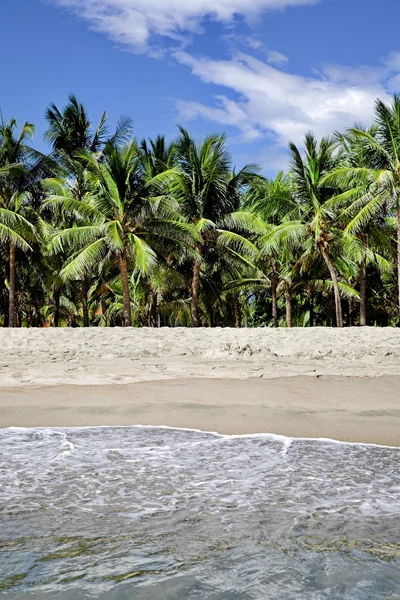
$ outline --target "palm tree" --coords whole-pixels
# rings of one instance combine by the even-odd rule
[[[158,135],[155,139],[143,140],[139,146],[142,167],[146,178],[149,180],[170,170],[175,166],[176,158],[176,148],[174,143],[167,144],[165,137]],[[157,271],[161,273],[160,269],[155,269],[149,276],[149,282],[148,290],[150,310],[150,314],[149,323],[152,327],[156,327],[157,321],[158,304],[160,297],[157,278]],[[165,260],[163,261],[166,266],[166,261],[171,259],[169,252],[163,252]],[[172,273],[170,267],[168,272]]]
[[[322,258],[329,272],[334,291],[336,314],[336,322],[338,327],[343,327],[343,321],[338,271],[336,267],[334,258],[335,254],[340,256],[353,251],[354,239],[349,235],[345,235],[337,225],[333,206],[331,200],[334,191],[326,186],[322,188],[321,183],[324,176],[333,170],[340,160],[340,156],[336,155],[333,140],[324,137],[319,144],[313,134],[309,133],[305,139],[305,149],[304,158],[295,144],[290,144],[293,191],[298,207],[298,218],[294,220],[289,217],[264,237],[264,251],[276,250],[281,251],[285,248],[296,248],[302,252],[299,260],[304,260],[316,251]]]
[[[257,265],[259,270],[264,273],[265,280],[270,282],[272,311],[272,322],[274,327],[278,327],[278,288],[280,280],[279,273],[281,267],[282,249],[276,249],[264,244],[263,241],[273,229],[285,219],[296,219],[298,212],[298,206],[295,202],[291,187],[291,178],[281,172],[272,180],[259,177],[253,179],[246,195],[245,207],[255,214],[261,223],[256,229],[260,235],[257,244],[260,250],[260,256]]]
[[[96,153],[101,153],[108,144],[117,144],[126,141],[131,129],[131,119],[123,118],[119,121],[115,133],[110,137],[107,122],[107,112],[103,113],[97,126],[93,128],[87,112],[83,105],[72,93],[68,98],[67,104],[61,111],[55,104],[51,104],[46,111],[46,119],[48,123],[48,128],[44,135],[45,140],[51,144],[55,156],[63,167],[68,177],[73,180],[74,193],[77,200],[82,200],[87,191],[84,171],[86,165],[79,153],[85,151]],[[89,326],[88,294],[89,290],[89,273],[84,273],[81,286],[84,323],[85,328]]]
[[[245,214],[234,216],[240,207],[242,189],[250,180],[253,174],[254,166],[248,165],[238,172],[232,171],[231,159],[226,147],[226,136],[209,136],[197,145],[187,131],[180,126],[180,134],[175,144],[176,150],[176,160],[178,167],[175,173],[171,187],[171,192],[179,201],[187,221],[194,226],[199,238],[195,246],[197,256],[194,261],[191,282],[191,311],[192,327],[200,326],[199,311],[199,302],[200,280],[206,245],[210,243],[230,249],[238,254],[242,252],[255,253],[256,249],[250,241],[233,231],[235,224],[244,224]]]
[[[158,184],[157,177],[147,180],[143,172],[140,154],[135,143],[131,142],[122,147],[109,143],[102,161],[94,153],[82,152],[79,157],[86,162],[86,175],[85,184],[87,191],[81,201],[67,194],[52,197],[46,202],[46,206],[59,207],[65,213],[76,213],[86,222],[61,231],[54,236],[52,244],[55,251],[61,251],[65,248],[73,250],[69,260],[60,274],[67,280],[82,276],[99,266],[106,259],[112,257],[118,261],[123,294],[124,318],[124,326],[131,326],[131,301],[129,287],[129,269],[132,264],[133,271],[139,274],[148,274],[157,261],[156,249],[161,240],[172,240],[176,243],[191,244],[196,235],[192,227],[179,220],[176,204],[166,195],[156,196],[152,195]]]
[[[337,139],[338,145],[343,151],[343,166],[358,167],[368,166],[368,157],[361,139],[354,135],[351,130],[345,133],[335,132],[335,138]],[[365,326],[367,323],[367,263],[366,252],[367,248],[366,241],[366,235],[359,236],[363,243],[364,249],[360,261],[359,277],[360,283],[360,326]],[[339,195],[336,196],[336,202],[340,207],[343,202],[351,206],[345,206],[342,216],[345,222],[344,225],[347,231],[354,232],[348,220],[352,220],[351,214],[352,210],[351,204],[354,197],[354,191],[351,187],[350,190],[339,190]],[[337,168],[331,173],[326,175],[320,184],[335,185]],[[362,195],[366,193],[368,189],[364,188],[361,193]],[[369,133],[374,136],[375,132],[372,128]],[[359,195],[359,189],[355,195]]]
[[[149,175],[153,177],[174,167],[176,162],[176,147],[174,143],[168,145],[164,136],[157,136],[155,140],[151,139],[147,142],[144,138],[140,145],[140,151],[144,168],[148,171]]]
[[[107,121],[107,112],[103,113],[97,126],[94,129],[84,106],[74,95],[70,93],[67,105],[61,110],[53,103],[47,108],[45,116],[48,123],[48,128],[44,135],[45,140],[50,143],[56,156],[62,161],[69,172],[82,177],[82,170],[83,164],[78,154],[82,150],[93,152],[101,152],[109,143],[117,145],[126,142],[131,132],[132,122],[130,118],[125,117],[120,119],[114,134],[110,136]]]
[[[396,263],[398,275],[398,303],[400,316],[400,97],[395,95],[390,106],[378,99],[375,108],[375,127],[371,130],[366,130],[359,128],[353,128],[350,132],[362,158],[352,164],[346,164],[340,168],[335,169],[331,175],[325,178],[323,183],[327,185],[334,185],[344,191],[342,197],[352,200],[346,212],[352,217],[347,227],[347,231],[361,236],[376,223],[376,219],[382,218],[388,214],[394,217],[396,221],[397,255]],[[366,269],[366,261],[364,261],[361,269],[362,320],[365,325]],[[387,228],[389,235],[391,228]]]
[[[297,289],[304,286],[304,282],[300,281],[296,281],[293,276],[292,265],[289,265],[289,269],[284,268],[280,276],[279,283],[277,289],[278,294],[282,294],[285,300],[286,316],[286,325],[288,328],[292,328],[293,320],[292,316],[293,312],[292,304],[294,295]]]
[[[16,132],[17,124],[14,118],[7,123],[1,116],[0,127],[0,241],[8,245],[9,257],[9,314],[8,323],[9,327],[16,327],[16,271],[17,249],[27,252],[33,249],[30,244],[36,237],[35,227],[26,216],[26,209],[29,202],[29,191],[39,170],[38,163],[42,160],[43,156],[31,148],[27,143],[33,136],[34,126],[26,121],[18,135]]]
[[[120,275],[109,280],[106,285],[102,286],[100,300],[107,307],[102,314],[102,320],[105,324],[109,323],[115,325],[125,325],[124,315],[125,311],[125,306],[124,293],[122,285],[121,276]],[[131,325],[136,326],[144,325],[145,305],[145,285],[146,278],[132,273],[128,280],[129,290],[131,321]]]

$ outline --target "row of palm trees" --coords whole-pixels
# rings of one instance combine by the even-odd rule
[[[374,123],[368,129],[358,126],[319,141],[309,132],[301,149],[290,143],[291,171],[272,180],[262,177],[254,164],[235,171],[224,134],[209,136],[198,143],[180,126],[176,139],[168,145],[163,137],[138,143],[132,136],[132,122],[122,118],[113,133],[109,131],[106,112],[94,128],[83,105],[72,94],[62,111],[53,104],[46,110],[47,130],[44,137],[50,148],[46,155],[32,148],[33,124],[26,122],[19,133],[15,120],[0,122],[0,251],[3,258],[0,275],[4,283],[0,298],[3,325],[9,326],[172,325],[258,325],[287,326],[396,324],[400,322],[400,99],[395,96],[390,107],[377,99]]]

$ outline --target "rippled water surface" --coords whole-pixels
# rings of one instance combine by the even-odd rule
[[[208,433],[158,428],[109,428],[75,429],[0,429],[0,593],[11,598],[58,598],[68,600],[88,598],[151,600],[191,599],[370,600],[400,598],[400,449],[342,444],[325,441],[293,440],[271,436],[223,437]]]

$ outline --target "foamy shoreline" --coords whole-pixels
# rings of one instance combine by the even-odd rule
[[[400,446],[400,329],[313,329],[212,329],[54,329],[0,330],[0,427],[19,426],[51,426],[162,425],[231,434],[271,433],[291,437],[328,438],[340,441]]]

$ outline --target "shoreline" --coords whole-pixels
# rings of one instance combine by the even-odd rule
[[[350,328],[341,330],[325,328],[293,329],[187,329],[183,328],[141,329],[28,329],[0,330],[0,427],[19,426],[36,427],[153,425],[197,429],[231,435],[272,434],[298,438],[324,438],[353,443],[368,443],[400,447],[400,329]]]
[[[384,448],[396,450],[400,450],[400,446],[363,442],[359,442],[343,441],[335,439],[319,437],[291,437],[267,432],[261,433],[239,434],[222,434],[217,432],[184,427],[176,427],[164,425],[145,425],[140,424],[136,425],[116,425],[112,426],[106,425],[89,425],[76,427],[72,426],[55,426],[51,427],[39,426],[35,427],[13,426],[0,428],[0,435],[2,431],[28,431],[32,429],[36,431],[47,430],[51,430],[64,432],[85,430],[120,429],[155,429],[169,431],[179,431],[191,433],[205,434],[220,439],[240,439],[263,438],[281,440],[289,440],[290,442],[303,441],[317,442],[347,446],[356,446],[378,448]]]
[[[288,378],[264,379],[177,379],[113,385],[68,385],[39,387],[35,386],[0,388],[0,427],[66,427],[127,426],[138,425],[193,429],[227,435],[269,434],[293,438],[326,439],[341,442],[371,444],[400,447],[400,376],[385,376],[370,378],[328,376],[314,377],[297,376]]]

